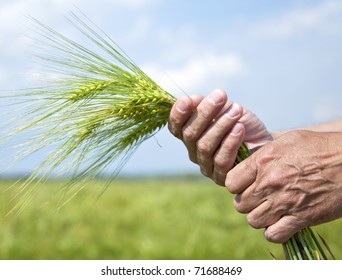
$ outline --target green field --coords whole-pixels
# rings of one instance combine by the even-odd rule
[[[58,211],[57,206],[61,198],[62,182],[50,182],[41,188],[31,202],[19,216],[5,216],[16,202],[12,197],[18,191],[14,188],[7,188],[13,183],[9,181],[0,181],[1,194],[0,199],[0,259],[173,259],[271,259],[270,251],[279,259],[283,259],[281,245],[272,244],[264,240],[262,230],[256,230],[249,227],[244,216],[235,212],[232,203],[233,197],[223,188],[216,186],[207,179],[155,179],[117,180],[110,185],[100,198],[97,198],[103,189],[103,182],[98,181],[82,191]],[[316,228],[326,239],[338,259],[342,259],[342,221],[336,221]]]

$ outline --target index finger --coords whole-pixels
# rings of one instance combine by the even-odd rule
[[[168,122],[168,127],[171,133],[175,136],[180,139],[182,139],[182,132],[184,124],[186,123],[192,114],[195,109],[200,103],[204,98],[204,96],[196,95],[190,96],[192,97],[184,96],[179,98],[171,109]]]

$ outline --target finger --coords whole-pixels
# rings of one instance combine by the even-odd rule
[[[180,139],[182,139],[182,130],[184,125],[191,115],[194,107],[192,99],[189,97],[186,96],[179,98],[175,103],[171,109],[168,122],[168,127],[170,132],[176,137]]]
[[[278,243],[283,243],[290,239],[294,234],[300,230],[305,227],[305,226],[302,221],[293,216],[284,216],[275,223],[267,228],[264,233],[266,239],[271,242]]]
[[[229,107],[222,113],[220,117],[216,118],[215,122],[211,124],[211,126],[205,131],[197,142],[197,146],[200,157],[201,155],[205,159],[208,157],[212,157],[218,148],[221,143],[223,139],[236,123],[242,114],[242,110],[241,106],[235,103],[231,103]]]
[[[234,206],[239,213],[241,213],[245,214],[250,212],[254,209],[258,207],[267,200],[267,196],[262,194],[262,192],[258,192],[254,189],[256,189],[255,184],[253,184],[250,186],[241,193],[236,195],[234,199]]]
[[[196,143],[184,143],[188,151],[188,155],[190,160],[195,163],[197,163],[197,150]],[[192,100],[193,107],[192,114],[196,109],[197,107],[202,101],[205,97],[203,96],[197,95],[193,95],[190,97]],[[181,137],[183,140],[183,135]]]
[[[209,177],[212,177],[214,166],[214,161],[213,157],[215,153],[219,147],[223,139],[236,123],[238,119],[242,114],[242,109],[239,105],[234,103],[230,103],[230,105],[212,125],[205,131],[197,142],[197,158],[203,174]],[[224,179],[219,181],[224,185]]]
[[[196,95],[194,95],[190,97],[184,96],[178,99],[175,103],[170,112],[168,123],[168,127],[171,133],[175,136],[180,139],[182,139],[182,132],[184,124],[185,124],[193,113],[193,112],[200,103],[204,98],[204,96]]]
[[[222,141],[220,146],[216,152],[213,159],[214,163],[213,174],[213,178],[216,183],[223,186],[225,185],[225,180],[227,173],[234,165],[235,159],[244,136],[245,131],[244,126],[240,123],[236,123],[233,127],[229,133]]]
[[[277,222],[282,216],[283,215],[282,211],[276,210],[274,209],[274,205],[271,200],[266,200],[256,208],[247,214],[247,220],[249,224],[253,227],[257,229],[264,228],[266,228]]]
[[[214,90],[209,96],[203,99],[201,103],[197,106],[196,110],[190,117],[183,127],[183,141],[186,143],[192,143],[197,141],[205,130],[207,129],[214,119],[224,106],[227,100],[227,96],[225,92],[221,90]]]
[[[197,152],[196,143],[185,143],[185,145],[188,151],[188,155],[190,160],[195,163],[197,163]],[[197,95],[193,95],[189,97],[192,99],[193,108],[192,113],[196,110],[196,108],[202,101],[205,97],[203,96]],[[181,140],[183,137],[184,136],[181,136]]]
[[[194,108],[193,110],[195,110],[196,107],[202,102],[205,97],[201,95],[191,95],[190,98],[192,99],[192,103]]]
[[[200,138],[196,143],[196,148],[193,148],[197,154],[196,155],[196,161],[200,164],[202,174],[208,177],[212,178],[213,168],[213,155],[219,146],[222,139],[227,133],[230,129],[230,126],[225,127],[224,123],[226,122],[222,116],[228,112],[233,104],[233,103],[228,100],[216,117],[213,121],[210,127],[204,132]],[[210,131],[216,131],[215,135],[208,136],[207,134],[212,132]],[[217,131],[217,130],[221,131],[218,134]],[[197,158],[200,157],[198,162]],[[188,143],[191,145],[192,143]]]
[[[249,157],[241,162],[228,172],[225,181],[225,185],[230,192],[234,194],[242,193],[245,189],[252,185],[255,180],[256,180],[257,174],[257,168],[254,157],[257,153],[253,154]]]
[[[273,192],[277,191],[277,188],[272,187],[268,185],[264,186],[259,183],[255,182],[254,181],[251,185],[242,192],[236,195],[234,201],[234,205],[237,211],[241,213],[248,213],[252,211],[252,210],[256,208],[268,199],[269,199]]]

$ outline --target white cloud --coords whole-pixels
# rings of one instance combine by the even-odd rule
[[[0,6],[0,42],[7,38],[10,34],[17,33],[22,31],[22,25],[25,21],[25,16],[32,16],[45,23],[49,23],[55,18],[61,22],[59,15],[64,15],[70,11],[68,10],[74,10],[78,8],[86,14],[89,14],[92,19],[94,15],[99,15],[103,18],[108,18],[111,14],[115,16],[115,13],[118,13],[128,9],[138,9],[147,8],[154,4],[158,4],[159,0],[97,0],[95,5],[93,1],[75,0],[72,1],[68,0],[15,0],[13,1],[1,1]],[[53,13],[54,17],[50,17]]]
[[[23,70],[28,67],[23,60],[29,58],[32,45],[32,40],[29,36],[36,36],[32,28],[33,24],[26,17],[31,16],[52,27],[60,32],[77,40],[79,34],[64,20],[63,16],[68,15],[70,10],[76,10],[77,7],[96,23],[101,27],[106,26],[106,32],[109,32],[116,21],[114,20],[117,15],[125,15],[124,11],[133,10],[133,15],[137,9],[141,10],[148,9],[150,6],[159,2],[159,0],[99,0],[96,2],[80,0],[75,0],[71,2],[68,0],[16,0],[12,1],[0,1],[0,51],[1,55],[0,64],[0,78],[3,88],[8,77],[7,72],[16,71],[19,69]],[[145,12],[135,18],[129,19],[130,24],[124,32],[129,35],[123,37],[130,43],[134,42],[136,44],[146,36],[150,27],[149,17],[145,16]],[[120,17],[117,21],[123,21]]]
[[[167,69],[163,72],[159,70],[157,66],[153,64],[146,65],[142,68],[165,88],[169,88],[171,83],[175,83],[187,92],[194,92],[203,91],[203,89],[208,89],[208,86],[221,85],[228,80],[239,76],[244,73],[246,67],[240,56],[234,53],[219,54],[212,52],[208,52],[189,59],[186,63],[178,67]]]
[[[251,35],[260,38],[270,38],[283,39],[289,38],[304,31],[311,30],[323,30],[329,26],[329,20],[334,16],[342,13],[342,3],[337,1],[328,1],[313,7],[305,9],[296,9],[276,18],[269,19],[257,24],[251,28]]]

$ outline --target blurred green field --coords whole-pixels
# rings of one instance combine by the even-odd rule
[[[223,188],[218,187],[206,179],[177,179],[155,179],[115,180],[99,199],[98,197],[103,189],[103,182],[97,181],[82,191],[62,208],[58,210],[56,206],[62,197],[60,191],[64,183],[51,181],[42,188],[23,212],[18,217],[5,215],[17,201],[11,199],[16,192],[14,188],[7,188],[13,183],[9,181],[0,181],[0,259],[119,259],[180,259],[271,259],[270,251],[279,259],[283,259],[281,246],[264,241],[262,230],[256,230],[249,227],[243,215],[236,213],[232,205],[233,197]],[[338,259],[342,259],[342,221],[336,221],[316,228],[326,239]]]

